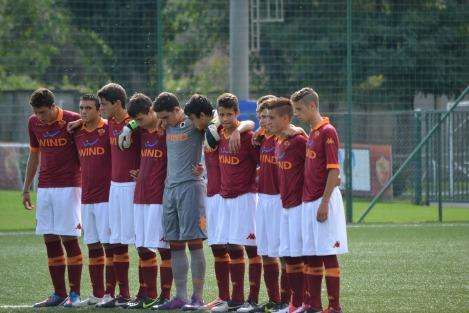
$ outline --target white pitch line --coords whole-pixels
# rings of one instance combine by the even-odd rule
[[[390,223],[392,224],[387,223],[379,224],[381,223],[371,224],[351,224],[347,225],[347,228],[376,228],[409,227],[450,227],[465,226],[469,226],[469,223],[464,222],[460,223],[438,223],[434,222],[436,223],[422,223],[406,224]]]
[[[32,308],[32,305],[0,305],[0,309],[17,308]]]
[[[0,232],[0,236],[26,236],[33,235],[36,233],[32,231],[26,232],[22,232],[18,231],[18,232],[13,231],[11,232]]]

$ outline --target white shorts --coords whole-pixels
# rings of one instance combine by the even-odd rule
[[[329,204],[329,211],[327,220],[321,223],[317,221],[317,213],[322,197],[314,201],[303,203],[302,216],[303,255],[334,255],[348,253],[345,213],[340,190],[336,187],[332,192]]]
[[[121,244],[132,244],[135,242],[134,221],[134,202],[133,204],[135,186],[135,182],[131,182],[119,183],[111,181],[109,200],[109,222],[111,231],[110,242],[112,244],[120,243]]]
[[[110,235],[111,231],[109,225],[109,206],[107,201],[102,203],[84,204],[81,205],[82,211],[83,233],[84,244],[91,244],[99,242],[102,243],[109,243]]]
[[[70,236],[81,236],[81,212],[80,208],[81,202],[81,187],[64,187],[62,188],[38,188],[37,193],[36,218],[36,234],[40,235],[47,234]]]
[[[273,257],[279,257],[280,237],[280,222],[282,210],[281,195],[271,195],[258,193],[258,202],[255,216],[256,236],[257,250],[259,255]]]
[[[161,248],[169,248],[169,243],[163,240],[164,235],[162,218],[163,208],[161,204],[134,204],[134,211],[135,245],[137,247],[143,247],[152,249]]]
[[[240,245],[251,246],[256,246],[255,233],[255,225],[254,221],[257,202],[257,193],[249,193],[233,198],[221,198],[221,211],[219,215],[219,226],[217,229],[216,242]]]
[[[219,226],[221,218],[219,215],[221,211],[221,197],[219,194],[215,194],[215,195],[205,198],[206,204],[206,209],[207,231],[207,235],[208,241],[207,239],[209,245],[220,244],[224,244],[227,242],[218,242],[216,239]]]
[[[282,257],[296,257],[303,256],[302,247],[302,233],[301,228],[302,210],[302,206],[300,205],[289,209],[282,208],[280,220],[280,242],[279,255]]]

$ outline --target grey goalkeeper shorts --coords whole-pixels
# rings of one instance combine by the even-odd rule
[[[165,187],[163,197],[163,217],[164,239],[167,241],[185,241],[197,239],[206,239],[205,200],[205,184],[201,181],[190,181],[171,187]]]

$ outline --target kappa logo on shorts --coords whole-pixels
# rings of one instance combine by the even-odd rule
[[[200,217],[199,220],[199,227],[203,230],[205,231],[206,229],[206,218],[204,217]]]
[[[77,230],[81,230],[82,228],[82,226],[80,222],[79,224],[77,224],[76,228]]]
[[[251,240],[255,240],[256,238],[255,234],[254,233],[250,233],[246,238],[246,239]]]
[[[335,248],[340,248],[340,242],[338,241],[337,240],[333,246]]]

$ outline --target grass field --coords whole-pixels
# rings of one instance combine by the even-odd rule
[[[350,253],[339,258],[342,268],[342,302],[345,312],[469,312],[469,208],[445,208],[444,216],[446,223],[427,223],[436,220],[436,207],[418,207],[401,203],[378,204],[377,209],[370,214],[366,221],[371,225],[351,225],[348,230]],[[45,297],[50,293],[51,286],[46,265],[46,258],[42,240],[29,232],[34,226],[34,214],[21,209],[19,192],[0,192],[0,276],[2,280],[0,287],[0,312],[19,311],[24,312],[33,310],[29,308],[11,307],[28,305]],[[207,251],[207,269],[205,299],[210,300],[216,296],[216,288],[211,254]],[[136,256],[135,249],[131,249],[131,289],[134,293],[137,289]],[[88,272],[85,265],[82,282],[82,293],[85,297],[90,292]],[[357,217],[366,206],[365,202],[355,203]],[[263,286],[261,298],[265,299],[265,291]],[[79,312],[88,312],[93,310],[80,309]],[[62,311],[59,309],[51,309],[46,311]]]

